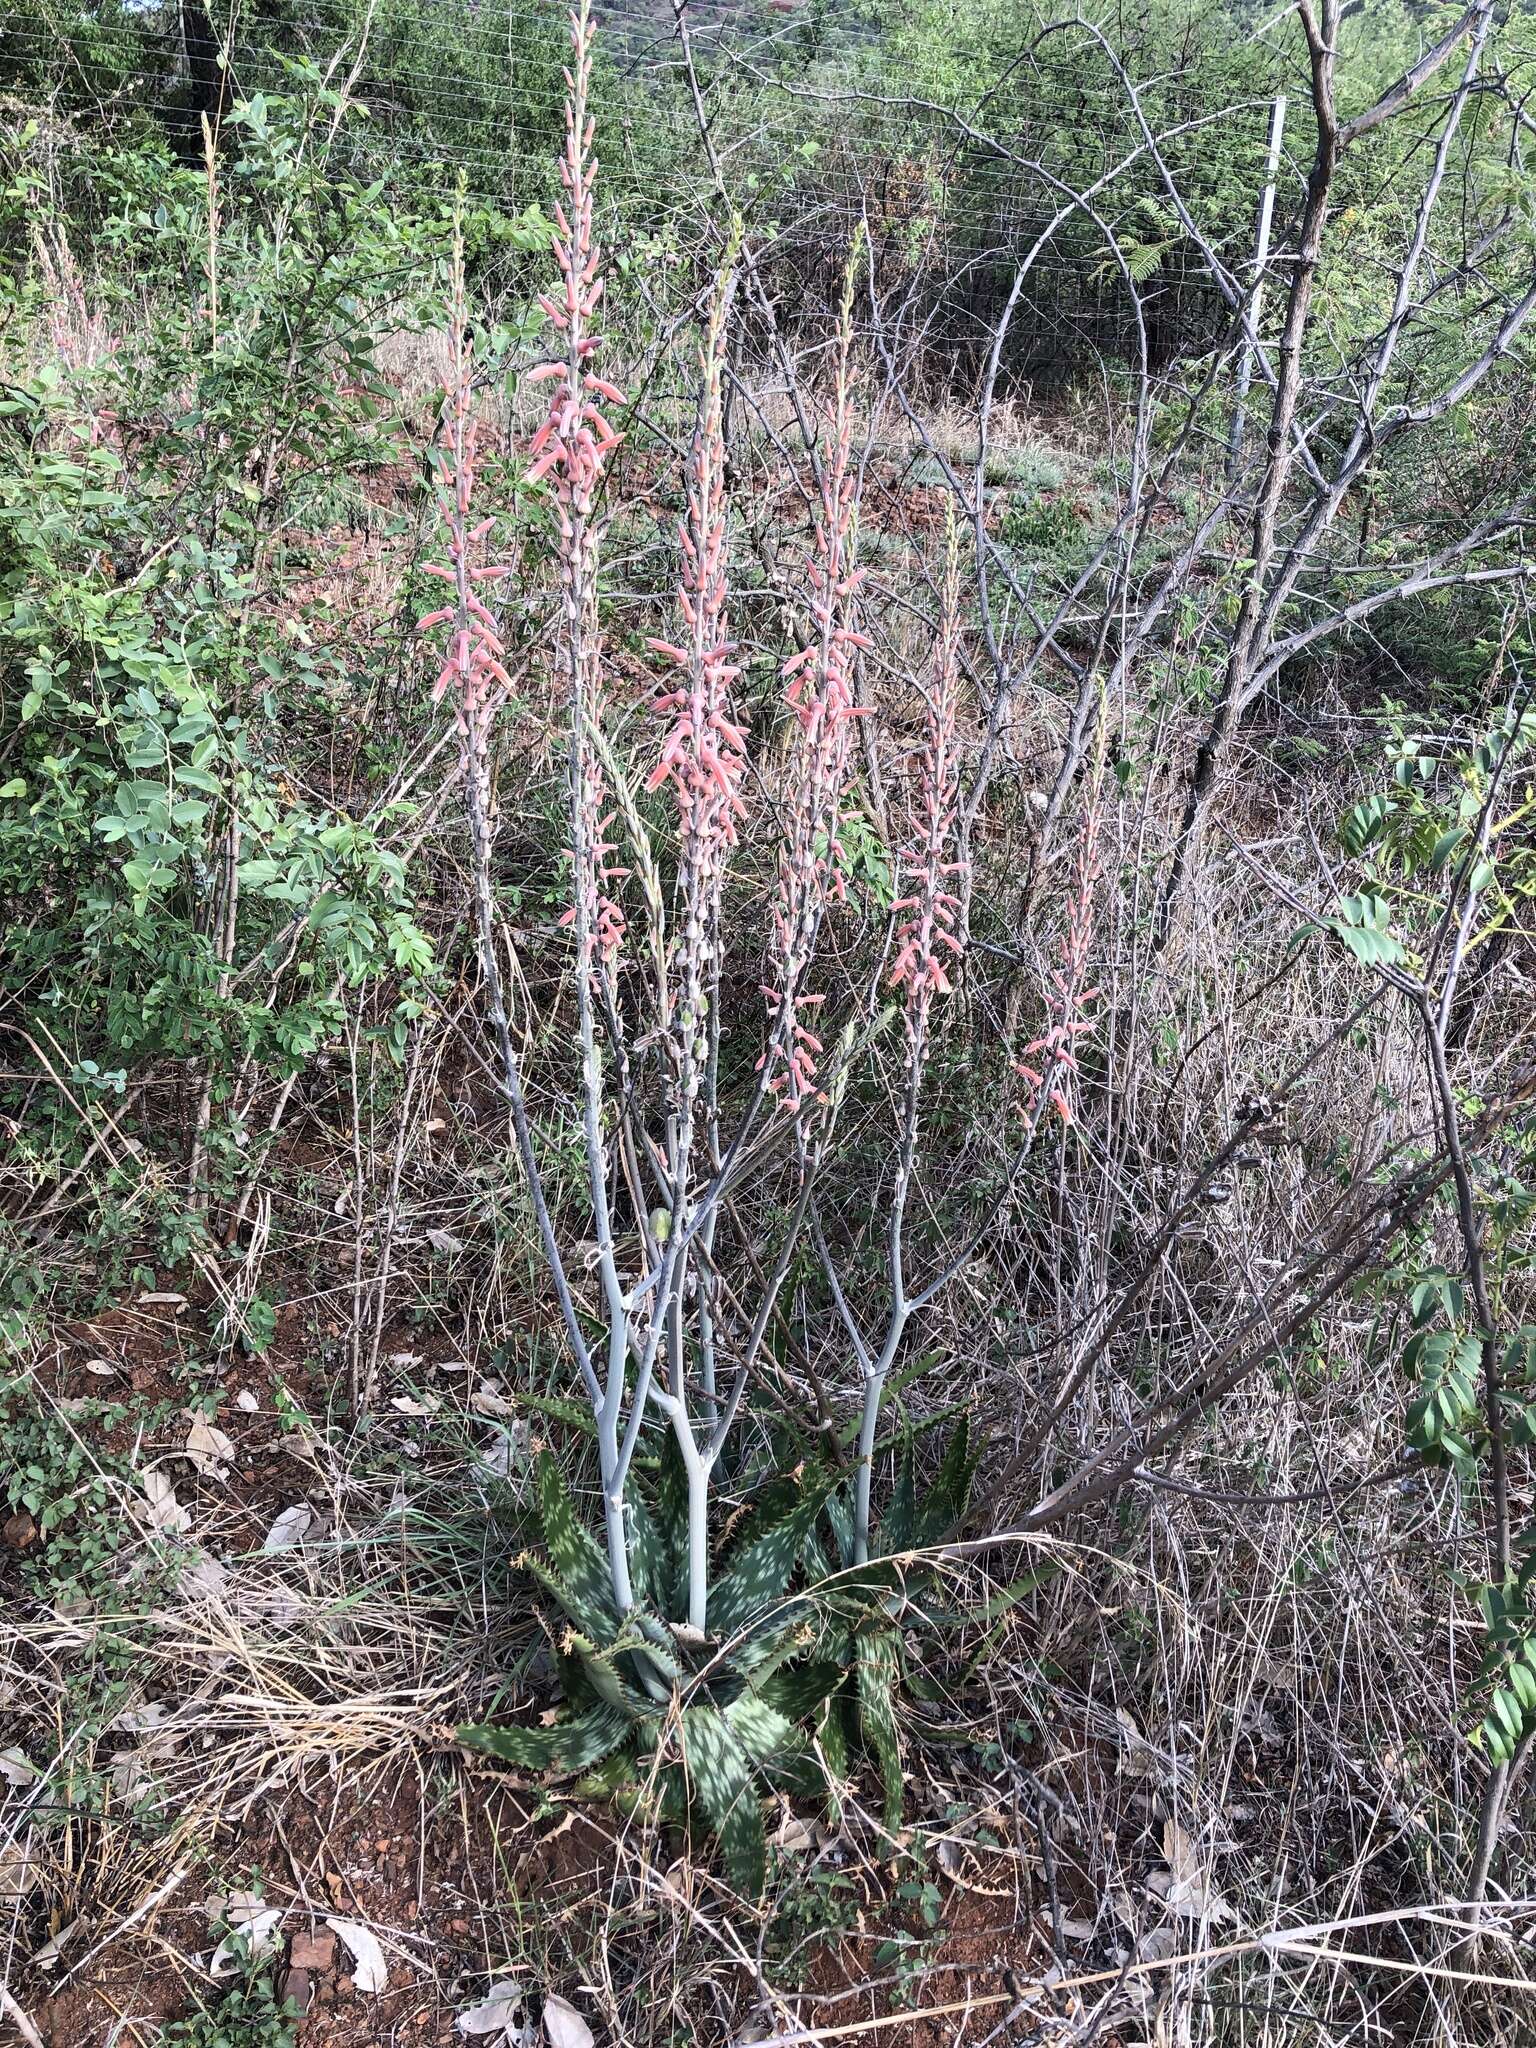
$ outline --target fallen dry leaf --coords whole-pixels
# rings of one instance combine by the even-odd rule
[[[149,1734],[163,1727],[171,1717],[171,1710],[162,1701],[150,1701],[139,1707],[127,1709],[117,1715],[108,1725],[110,1731],[134,1734]]]
[[[141,1476],[141,1483],[148,1505],[148,1522],[156,1532],[169,1535],[184,1534],[191,1526],[191,1513],[178,1502],[172,1483],[164,1473],[156,1468],[149,1468]]]
[[[236,1455],[235,1446],[226,1433],[199,1417],[193,1421],[186,1440],[185,1453],[196,1470],[203,1476],[221,1479],[228,1477],[229,1467]]]
[[[85,1917],[81,1916],[70,1921],[48,1942],[32,1956],[31,1963],[34,1968],[45,1971],[55,1967],[62,1958],[66,1945],[87,1926]]]
[[[192,1561],[178,1573],[175,1590],[180,1598],[190,1601],[200,1599],[215,1600],[221,1597],[227,1589],[230,1575],[228,1569],[208,1552],[199,1547],[192,1553]]]
[[[232,1895],[231,1908],[227,1916],[231,1930],[217,1945],[209,1961],[209,1973],[215,1978],[232,1973],[240,1966],[243,1956],[258,1958],[275,1952],[279,1945],[283,1909],[262,1904],[234,1906],[234,1898],[245,1895]]]
[[[456,2022],[457,2031],[469,2037],[493,2037],[493,2048],[500,2048],[494,2041],[495,2035],[511,2036],[518,2027],[518,2016],[524,1997],[522,1986],[514,1978],[493,1981],[484,2000],[460,2014]]]
[[[560,1997],[552,1995],[545,2000],[543,2011],[543,2024],[551,2048],[594,2048],[595,2038],[587,2023],[569,2002]]]
[[[0,1775],[9,1787],[17,1790],[35,1781],[41,1774],[19,1747],[12,1747],[0,1753]]]
[[[815,1836],[811,1827],[806,1821],[787,1808],[783,1813],[773,1837],[774,1846],[791,1853],[801,1853],[809,1851],[815,1847]]]
[[[1120,1771],[1129,1778],[1158,1782],[1167,1777],[1168,1771],[1155,1746],[1149,1743],[1130,1714],[1122,1707],[1115,1710],[1121,1733],[1121,1750]]]
[[[1208,1884],[1205,1872],[1192,1840],[1176,1819],[1170,1817],[1163,1825],[1163,1849],[1168,1865],[1167,1878],[1155,1872],[1150,1885],[1163,1899],[1169,1910],[1180,1917],[1215,1922],[1233,1917],[1232,1910],[1223,1897]]]
[[[277,1515],[270,1527],[263,1544],[263,1554],[273,1554],[297,1547],[303,1542],[314,1521],[313,1509],[301,1501],[286,1508]]]
[[[22,1841],[0,1844],[0,1905],[12,1905],[26,1898],[39,1884],[39,1876],[31,1847],[31,1831]]]
[[[483,1379],[470,1400],[470,1405],[478,1414],[497,1419],[515,1418],[516,1411],[513,1404],[493,1382]]]
[[[380,1943],[370,1929],[355,1921],[329,1918],[326,1923],[339,1937],[354,1959],[353,1979],[357,1992],[369,1995],[381,1993],[387,1986],[388,1970]]]

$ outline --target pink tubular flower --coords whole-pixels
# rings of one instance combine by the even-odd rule
[[[921,1048],[933,995],[950,992],[953,972],[963,954],[962,902],[953,884],[965,871],[954,846],[959,772],[956,726],[959,677],[959,617],[958,550],[951,522],[939,625],[934,644],[924,739],[920,760],[913,843],[904,866],[912,882],[911,892],[892,907],[912,912],[898,930],[890,984],[905,991],[908,1030],[915,1048]]]
[[[527,482],[549,481],[555,503],[561,605],[556,658],[569,703],[574,898],[571,916],[576,935],[579,974],[585,984],[600,970],[612,972],[624,935],[624,915],[613,894],[622,874],[612,863],[606,782],[598,743],[603,697],[597,613],[598,526],[595,501],[607,458],[620,439],[596,402],[623,403],[622,393],[589,366],[601,342],[593,327],[603,287],[592,209],[597,163],[592,153],[594,123],[588,111],[593,37],[589,0],[580,0],[570,19],[573,64],[566,72],[565,142],[560,171],[565,201],[554,208],[560,290],[539,299],[551,327],[565,338],[565,354],[534,369],[531,379],[551,385],[549,412],[530,443]]]
[[[791,759],[787,830],[780,854],[778,895],[773,915],[772,950],[777,985],[765,988],[773,1029],[769,1055],[770,1082],[795,1108],[813,1091],[819,1041],[801,1024],[800,1012],[814,1001],[803,990],[825,904],[843,899],[843,881],[837,865],[841,803],[848,782],[854,722],[861,715],[854,689],[857,654],[871,644],[857,626],[857,597],[864,574],[857,564],[857,475],[852,459],[851,351],[853,282],[861,245],[856,244],[845,276],[828,451],[821,466],[820,489],[808,575],[814,638],[784,665],[785,695],[799,726]]]

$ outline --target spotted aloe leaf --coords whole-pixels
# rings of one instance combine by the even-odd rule
[[[769,1763],[779,1754],[790,1754],[803,1739],[791,1720],[758,1694],[748,1692],[740,1695],[722,1710],[726,1723],[748,1755],[760,1762]]]
[[[852,1503],[843,1492],[833,1492],[826,1502],[826,1512],[835,1537],[839,1561],[845,1565],[853,1561],[855,1520]]]
[[[734,1731],[719,1711],[707,1705],[685,1709],[680,1722],[684,1760],[690,1788],[719,1841],[732,1883],[744,1896],[755,1900],[762,1894],[765,1872],[765,1844],[761,1812],[749,1757]]]
[[[517,1406],[525,1407],[588,1436],[596,1436],[596,1422],[591,1408],[581,1403],[518,1388],[513,1397]]]
[[[879,1529],[879,1549],[888,1555],[902,1552],[911,1547],[916,1516],[915,1456],[913,1437],[910,1433],[903,1438],[899,1457],[897,1481]]]
[[[829,1808],[835,1818],[840,1818],[842,1811],[841,1787],[849,1775],[849,1756],[844,1714],[844,1701],[841,1693],[834,1693],[824,1701],[817,1714],[815,1728],[815,1740],[826,1769]]]
[[[790,1723],[801,1724],[808,1720],[836,1690],[843,1676],[842,1667],[829,1661],[815,1661],[775,1672],[754,1689],[765,1704]]]
[[[632,1725],[628,1714],[606,1703],[598,1703],[582,1713],[547,1728],[505,1727],[470,1725],[457,1729],[457,1740],[466,1747],[531,1770],[568,1774],[593,1768],[623,1745]]]
[[[952,1432],[940,1468],[916,1518],[912,1535],[912,1547],[926,1547],[949,1536],[963,1520],[968,1506],[979,1457],[971,1455],[969,1419],[961,1414]]]
[[[721,1561],[727,1562],[774,1528],[798,1507],[804,1495],[805,1468],[797,1464],[793,1470],[778,1472],[756,1488],[748,1504],[734,1516],[721,1545]]]
[[[672,1432],[668,1430],[659,1455],[658,1467],[649,1505],[649,1516],[657,1539],[658,1557],[655,1566],[654,1602],[663,1614],[674,1618],[686,1611],[687,1550],[687,1477],[680,1449]]]
[[[544,1539],[554,1571],[575,1592],[587,1613],[607,1614],[610,1626],[589,1631],[599,1635],[610,1634],[617,1621],[606,1558],[578,1517],[557,1461],[551,1452],[541,1452],[536,1470]]]
[[[650,1654],[637,1631],[626,1630],[611,1644],[600,1646],[573,1629],[562,1647],[567,1655],[574,1656],[580,1663],[585,1681],[597,1698],[622,1712],[632,1721],[654,1719],[660,1710],[632,1680],[634,1653]]]
[[[855,1639],[856,1679],[860,1731],[879,1768],[884,1796],[883,1818],[887,1829],[894,1832],[900,1827],[904,1795],[900,1737],[896,1711],[898,1655],[894,1630],[880,1627],[863,1632]]]
[[[629,1558],[634,1591],[638,1597],[664,1613],[668,1610],[675,1567],[670,1545],[664,1539],[661,1530],[646,1503],[632,1488],[626,1496],[626,1523],[629,1540]]]
[[[766,1621],[775,1604],[781,1600],[806,1537],[835,1483],[836,1473],[822,1472],[807,1476],[792,1502],[781,1502],[775,1519],[757,1518],[754,1534],[741,1546],[711,1592],[709,1609],[712,1632],[723,1637],[748,1627],[760,1618]]]
[[[521,1568],[540,1583],[570,1620],[592,1640],[607,1642],[616,1632],[616,1617],[608,1602],[594,1602],[536,1557],[524,1556],[520,1561]]]

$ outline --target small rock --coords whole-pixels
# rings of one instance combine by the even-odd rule
[[[294,1937],[290,1953],[293,1966],[302,1970],[323,1973],[329,1972],[335,1963],[336,1937],[332,1931],[299,1933]]]
[[[8,1517],[3,1526],[3,1540],[6,1547],[13,1550],[27,1549],[38,1538],[37,1526],[31,1514],[21,1509]]]
[[[312,1996],[312,1983],[308,1971],[302,1967],[290,1966],[282,1973],[279,1988],[282,1999],[291,2003],[301,2015],[308,2012]]]

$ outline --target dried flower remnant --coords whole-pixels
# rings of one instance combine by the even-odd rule
[[[1050,971],[1046,992],[1046,1029],[1026,1046],[1022,1057],[1014,1062],[1015,1070],[1030,1086],[1025,1115],[1032,1120],[1038,1114],[1043,1097],[1067,1125],[1074,1121],[1078,1063],[1074,1048],[1078,1038],[1092,1028],[1092,1018],[1084,1013],[1101,992],[1097,987],[1086,987],[1093,934],[1094,889],[1101,873],[1098,846],[1102,812],[1102,759],[1096,767],[1079,822],[1072,886],[1067,905],[1067,924],[1060,948],[1060,965]]]

